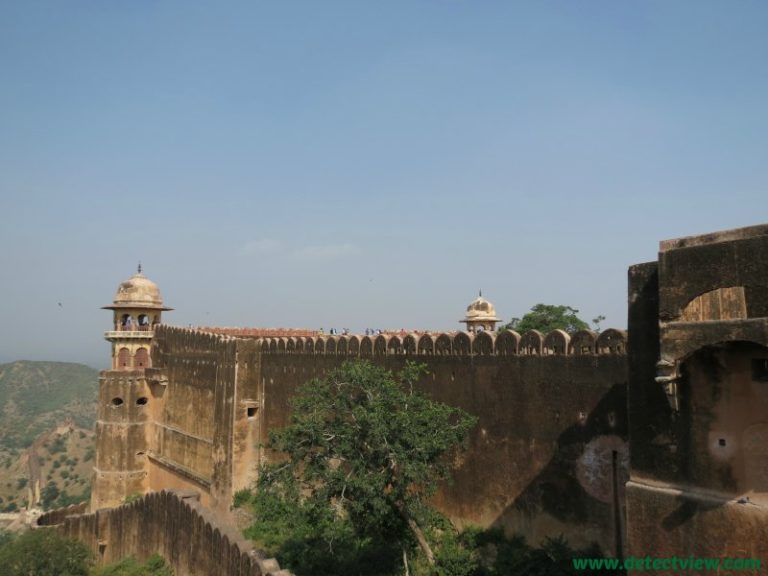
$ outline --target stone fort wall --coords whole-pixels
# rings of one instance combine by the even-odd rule
[[[459,525],[501,526],[510,532],[521,532],[533,542],[563,533],[574,546],[598,542],[607,553],[618,553],[623,547],[623,484],[627,477],[626,416],[626,335],[621,331],[581,332],[570,337],[565,332],[515,334],[468,333],[381,335],[377,337],[337,336],[266,338],[238,338],[164,326],[157,328],[152,351],[153,368],[146,370],[144,385],[149,390],[146,464],[146,490],[192,489],[200,492],[202,504],[223,511],[229,508],[235,491],[253,485],[260,465],[271,457],[262,447],[270,431],[288,422],[291,398],[298,386],[352,358],[363,358],[397,371],[409,360],[423,362],[428,370],[416,386],[435,399],[464,409],[480,418],[467,452],[457,458],[453,483],[444,485],[435,499],[435,505]],[[117,489],[101,502],[101,493],[93,496],[103,505],[118,505],[124,496]]]
[[[164,557],[176,574],[195,576],[209,576],[215,574],[231,576],[291,576],[289,572],[281,570],[276,560],[264,557],[257,551],[236,531],[215,521],[208,510],[201,506],[196,495],[180,492],[164,491],[147,495],[131,503],[91,513],[84,513],[82,509],[72,508],[55,511],[41,517],[37,524],[41,526],[54,526],[65,536],[79,540],[89,546],[102,564],[110,564],[130,555],[142,561],[157,553]]]
[[[457,524],[499,525],[536,543],[544,536],[564,535],[575,547],[595,540],[606,552],[619,556],[768,558],[765,534],[768,511],[768,287],[768,225],[662,242],[658,261],[629,268],[629,350],[625,333],[617,331],[567,333],[422,333],[370,336],[327,336],[287,334],[280,338],[159,326],[153,345],[153,368],[137,373],[104,372],[100,400],[99,437],[94,507],[115,506],[133,489],[193,488],[201,492],[203,505],[227,510],[234,492],[256,480],[260,464],[273,457],[261,448],[270,430],[286,424],[296,387],[352,358],[363,358],[397,371],[409,358],[425,363],[429,371],[418,383],[418,388],[436,399],[464,409],[480,418],[467,451],[455,460],[455,482],[442,488],[434,503]],[[627,483],[627,431],[631,440],[631,476]]]

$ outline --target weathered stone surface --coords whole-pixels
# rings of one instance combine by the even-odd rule
[[[659,262],[630,268],[629,361],[630,386],[629,397],[631,480],[627,489],[627,524],[629,552],[632,556],[651,556],[768,558],[765,535],[768,521],[768,327],[768,225],[662,242]]]
[[[89,514],[73,508],[46,514],[39,519],[38,526],[55,526],[64,535],[82,541],[91,548],[101,564],[108,564],[132,555],[142,562],[155,553],[164,557],[176,574],[188,576],[234,575],[249,576],[290,576],[289,571],[281,571],[276,559],[267,559],[239,534],[237,529],[223,522],[198,502],[197,493],[180,491],[164,491],[149,494],[131,503]]]
[[[708,235],[710,242],[689,240],[689,245],[682,247],[670,247],[659,253],[659,288],[660,306],[659,317],[663,322],[679,319],[687,305],[696,298],[715,290],[743,288],[747,318],[768,317],[768,228],[759,225],[736,236],[728,231],[718,234]],[[749,230],[753,230],[754,236],[749,236]]]
[[[491,334],[396,335],[315,337],[312,346],[279,346],[279,339],[227,338],[179,328],[159,327],[155,333],[154,366],[147,378],[151,390],[154,421],[148,425],[147,455],[148,489],[178,488],[199,490],[203,504],[225,512],[236,490],[253,485],[260,463],[271,457],[261,446],[271,430],[286,424],[290,411],[290,401],[298,386],[351,358],[365,357],[396,371],[410,358],[426,363],[429,372],[417,385],[433,397],[479,416],[479,423],[470,441],[470,450],[458,459],[454,482],[444,487],[434,500],[437,506],[459,524],[495,525],[524,533],[533,541],[563,533],[575,545],[599,542],[610,554],[621,548],[623,508],[621,482],[614,486],[613,479],[626,477],[626,358],[621,347],[603,346],[604,353],[596,354],[596,335],[589,334],[589,347],[576,355],[569,354],[567,335],[558,332],[538,337],[537,353],[518,355],[519,334],[504,335],[498,348]],[[435,339],[448,341],[437,355]],[[608,337],[621,342],[621,332],[613,331]],[[548,355],[540,355],[546,339]],[[111,492],[118,495],[123,487],[116,486]]]

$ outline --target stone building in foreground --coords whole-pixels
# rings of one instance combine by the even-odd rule
[[[629,268],[629,405],[631,471],[627,491],[627,525],[629,552],[636,556],[686,556],[759,559],[768,564],[768,331],[768,224],[661,242],[658,261]]]

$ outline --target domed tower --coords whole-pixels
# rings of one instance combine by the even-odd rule
[[[96,448],[91,505],[93,510],[120,505],[129,496],[145,493],[149,487],[148,449],[155,399],[146,380],[145,369],[151,366],[150,350],[155,326],[161,322],[161,313],[171,309],[164,306],[157,286],[143,275],[139,266],[138,273],[119,285],[113,304],[102,308],[113,310],[114,323],[112,330],[105,332],[105,338],[112,343],[112,368],[100,373],[98,415],[96,426]]]
[[[156,284],[144,276],[139,265],[137,273],[119,285],[113,304],[102,308],[113,310],[113,329],[105,333],[105,337],[112,345],[112,370],[128,370],[143,369],[152,365],[149,353],[154,327],[161,322],[161,312],[173,309],[164,307],[159,289]]]
[[[480,292],[479,297],[469,304],[467,308],[465,318],[459,321],[466,324],[467,331],[471,332],[484,331],[494,331],[496,323],[500,321],[496,314],[495,308],[493,304],[482,297],[482,292]]]

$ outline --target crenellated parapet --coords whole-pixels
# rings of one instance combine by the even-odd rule
[[[563,355],[569,352],[570,335],[564,330],[557,329],[548,333],[543,340],[543,353],[546,355]]]
[[[235,327],[207,327],[197,327],[193,329],[195,330],[215,334],[230,336],[241,338],[290,337],[308,337],[320,334],[319,331],[300,328],[257,328]]]
[[[544,336],[539,330],[529,330],[521,335],[519,352],[523,355],[543,355],[543,346]]]
[[[207,329],[166,325],[161,325],[156,327],[155,331],[158,336],[162,335],[166,338],[172,337],[178,339],[188,342],[190,346],[195,346],[195,342],[204,347],[213,342],[230,341],[238,337],[234,335],[212,329]]]
[[[167,368],[175,364],[193,365],[197,363],[209,366],[212,362],[211,351],[216,350],[216,357],[234,357],[236,343],[239,339],[235,336],[210,332],[205,332],[198,329],[161,325],[155,328],[155,340],[152,351],[155,366],[159,368]],[[150,370],[148,374],[152,374],[156,371]]]
[[[599,354],[626,354],[626,349],[628,336],[627,331],[624,331],[610,328],[605,330],[600,333],[597,339],[597,350]]]
[[[562,330],[554,330],[546,334],[533,330],[520,334],[511,330],[498,333],[488,331],[431,333],[412,332],[403,334],[355,335],[320,335],[312,337],[295,337],[261,338],[259,344],[264,354],[294,354],[357,357],[367,358],[385,356],[569,356],[596,355],[625,355],[627,351],[627,331],[610,328],[599,333],[587,330],[579,331],[571,335]]]

